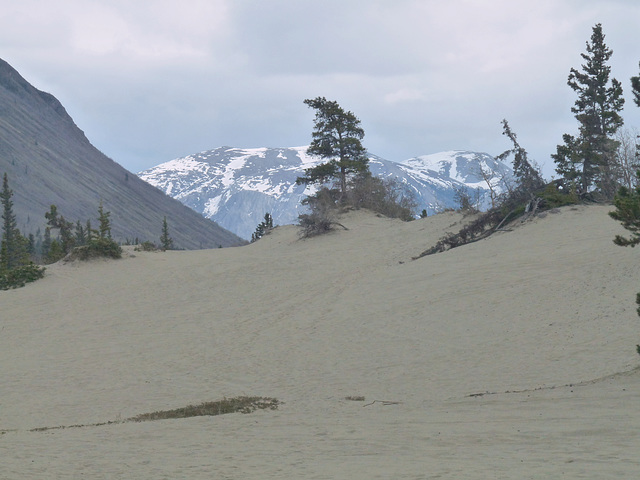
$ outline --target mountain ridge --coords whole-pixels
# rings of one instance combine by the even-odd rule
[[[140,177],[191,208],[247,240],[266,213],[270,213],[277,225],[295,223],[299,214],[305,209],[300,202],[317,187],[296,184],[297,177],[304,175],[304,169],[324,161],[306,153],[307,146],[243,148],[224,146],[174,159],[138,173]],[[485,153],[460,150],[454,150],[437,154],[420,156],[400,162],[393,162],[369,153],[369,166],[373,175],[396,180],[415,196],[417,203],[417,211],[426,210],[428,214],[456,206],[456,190],[461,188],[472,194],[477,190],[481,206],[488,206],[488,185],[479,170],[491,173],[489,180],[500,190],[499,183],[512,177],[511,167]]]

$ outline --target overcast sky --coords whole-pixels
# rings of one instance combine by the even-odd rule
[[[640,110],[631,100],[629,78],[640,73],[640,0],[80,0],[0,0],[0,55],[36,87],[56,96],[95,146],[134,173],[172,159],[216,147],[283,147],[309,144],[315,114],[302,101],[322,95],[356,114],[365,130],[364,146],[372,153],[394,161],[454,149],[481,151],[496,155],[510,147],[499,122],[506,117],[522,145],[550,178],[554,168],[551,156],[564,133],[577,133],[577,125],[570,110],[577,96],[565,83],[571,67],[579,68],[594,24],[602,23],[606,43],[613,51],[611,75],[622,82],[627,100],[623,114],[627,128],[640,128]]]

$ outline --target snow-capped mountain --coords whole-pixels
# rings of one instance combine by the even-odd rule
[[[297,177],[304,175],[304,170],[324,161],[307,155],[307,146],[287,148],[263,148],[247,149],[222,147],[169,161],[139,173],[139,177],[227,229],[247,240],[268,211],[278,225],[296,223],[298,215],[304,210],[301,201],[316,190],[314,186],[296,185]],[[500,183],[512,176],[511,168],[487,154],[464,151],[451,151],[417,157],[398,163],[370,155],[370,169],[373,175],[383,178],[393,178],[406,185],[415,195],[418,204],[417,213],[425,209],[429,215],[445,208],[456,207],[454,197],[456,189],[463,188],[480,193],[484,207],[488,204],[488,181],[500,191]]]

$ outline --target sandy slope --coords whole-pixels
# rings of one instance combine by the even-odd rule
[[[636,250],[616,247],[611,238],[623,229],[606,215],[610,207],[565,208],[466,247],[411,261],[447,231],[455,231],[462,217],[451,212],[406,224],[354,211],[341,221],[349,230],[303,241],[297,239],[295,227],[282,227],[255,244],[239,248],[202,251],[154,253],[133,252],[122,261],[61,264],[49,267],[46,278],[20,290],[0,292],[0,470],[2,478],[206,479],[291,478],[319,479],[518,478],[632,478],[640,472],[640,375],[635,344],[640,342],[640,330],[634,302],[640,271]],[[32,432],[35,427],[97,423],[237,395],[274,396],[285,403],[277,411]],[[366,397],[363,403],[344,399],[354,395]]]

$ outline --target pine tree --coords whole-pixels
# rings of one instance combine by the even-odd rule
[[[101,239],[111,238],[110,214],[110,212],[105,212],[104,210],[102,201],[101,200],[98,208],[99,216],[99,227],[98,234]]]
[[[0,192],[0,202],[2,206],[2,238],[0,244],[0,290],[24,286],[27,282],[31,282],[43,277],[45,268],[36,266],[29,258],[29,247],[34,245],[34,237],[32,236],[28,239],[22,235],[17,227],[16,217],[13,213],[12,191],[9,187],[7,174],[5,173],[3,179],[3,186]]]
[[[27,242],[17,227],[17,221],[13,211],[13,202],[11,199],[14,192],[9,188],[8,175],[5,173],[3,177],[3,185],[0,194],[0,202],[2,205],[2,226],[3,230],[0,248],[0,270],[6,271],[28,264]]]
[[[67,221],[63,216],[60,216],[59,223],[59,228],[62,248],[65,254],[69,254],[75,245],[75,238],[72,231],[73,225],[72,223]]]
[[[60,242],[56,239],[52,239],[47,254],[46,258],[48,263],[54,263],[64,257],[65,253]]]
[[[535,191],[543,187],[545,183],[538,169],[533,166],[529,160],[526,150],[520,146],[515,133],[511,129],[506,119],[502,119],[503,131],[503,135],[507,136],[512,141],[513,148],[506,151],[496,157],[497,160],[503,161],[513,154],[513,170],[517,183],[517,188],[521,189],[524,194],[533,195]]]
[[[633,76],[631,78],[632,92],[634,96],[634,101],[639,108],[640,106],[640,76]],[[636,146],[636,158],[640,160],[640,142]],[[640,68],[640,62],[639,65]]]
[[[91,227],[91,222],[89,218],[86,222],[86,230],[85,228],[86,236],[86,243],[91,243],[93,239],[94,233],[96,233]]]
[[[273,229],[273,219],[271,214],[270,213],[266,213],[264,219],[265,230],[268,230],[266,231]]]
[[[75,241],[76,245],[85,245],[87,242],[87,236],[86,231],[80,220],[77,220],[75,228]]]
[[[27,243],[27,254],[28,252],[30,258],[34,259],[37,253],[36,246],[36,238],[34,234],[30,233],[27,238],[28,242]]]
[[[329,101],[322,97],[304,100],[305,104],[316,110],[311,144],[306,152],[329,161],[305,170],[305,176],[297,179],[297,184],[305,184],[324,183],[331,180],[338,180],[341,200],[346,195],[348,176],[352,174],[363,174],[369,172],[368,161],[366,151],[361,142],[364,136],[364,131],[360,125],[360,120],[351,112],[345,111],[334,101]]]
[[[557,147],[557,153],[552,156],[556,163],[556,171],[568,179],[576,179],[583,194],[595,185],[606,198],[612,198],[616,188],[612,166],[614,162],[617,145],[614,135],[623,122],[621,115],[624,101],[621,83],[614,78],[610,80],[611,67],[607,63],[614,52],[605,45],[601,23],[593,27],[591,41],[586,44],[587,53],[580,54],[586,63],[581,66],[581,71],[571,68],[567,84],[579,95],[571,110],[579,123],[579,134],[577,138],[567,134],[563,136],[564,144]]]
[[[162,233],[160,239],[161,245],[163,250],[169,250],[173,249],[173,239],[169,236],[169,232],[166,215],[163,220]]]
[[[13,203],[11,199],[13,192],[9,189],[8,180],[8,176],[4,172],[3,183],[3,187],[0,193],[0,200],[2,204],[3,211],[2,216],[3,223],[2,238],[0,248],[0,271],[7,271],[13,267],[13,252],[15,248],[15,241],[14,237],[16,225],[16,218],[13,213]]]
[[[631,233],[631,237],[623,237],[617,234],[613,242],[620,246],[628,246],[635,247],[635,245],[640,244],[640,170],[636,172],[637,180],[635,189],[630,189],[624,186],[620,188],[614,200],[615,211],[608,213],[612,218],[621,222],[623,227]],[[640,76],[635,76],[631,78],[632,89],[634,96],[634,101],[639,108],[640,106]],[[637,298],[640,300],[640,293]]]
[[[637,186],[634,190],[630,190],[625,187],[621,187],[614,200],[616,210],[609,213],[612,218],[621,222],[622,226],[631,233],[631,237],[624,237],[620,235],[616,235],[613,241],[617,245],[634,247],[640,243],[640,172],[639,170]],[[640,317],[640,293],[636,295],[637,313]],[[640,345],[637,345],[637,351],[640,355]]]
[[[50,228],[58,228],[60,237],[60,245],[64,256],[65,255],[71,252],[76,243],[76,238],[72,232],[73,224],[65,219],[62,215],[58,215],[57,208],[55,205],[51,205],[49,212],[45,213],[45,217]]]
[[[45,217],[48,225],[54,228],[57,228],[58,221],[58,217],[57,206],[55,205],[51,205],[50,208],[49,212],[45,212]]]
[[[640,107],[640,76],[633,76],[631,78],[632,92],[634,96],[634,101],[636,105]],[[640,68],[640,64],[639,62],[639,66]]]
[[[623,187],[620,188],[614,200],[615,211],[609,213],[610,216],[621,223],[623,227],[631,233],[631,237],[624,237],[620,235],[615,235],[614,244],[621,246],[629,246],[633,247],[640,243],[640,185],[633,190]]]
[[[261,238],[271,230],[273,229],[273,219],[270,213],[266,213],[264,219],[261,223],[257,225],[255,232],[252,234],[251,243],[255,242]]]

